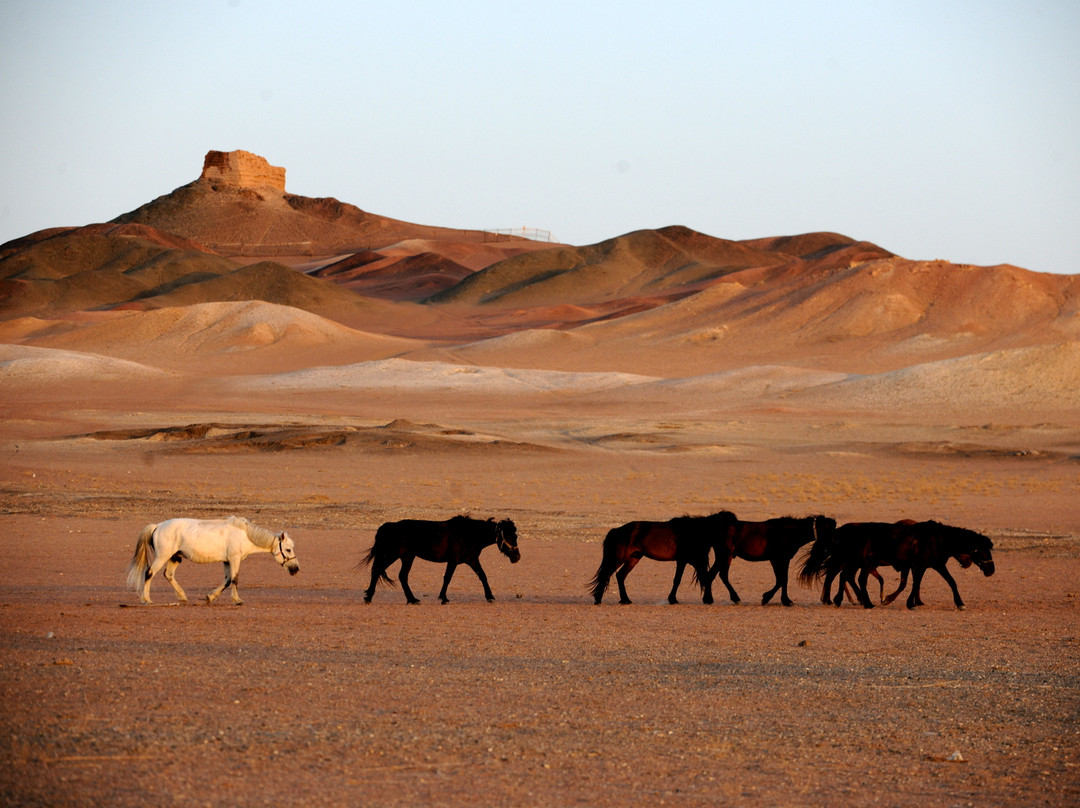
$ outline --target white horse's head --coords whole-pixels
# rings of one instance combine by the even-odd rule
[[[291,575],[295,575],[299,570],[299,565],[296,557],[294,543],[287,533],[283,531],[275,537],[272,552],[274,557],[280,565],[286,568]]]

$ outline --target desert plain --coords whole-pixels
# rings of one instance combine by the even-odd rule
[[[641,231],[586,248],[407,225],[333,201],[290,197],[280,176],[246,153],[210,153],[200,179],[110,223],[45,232],[0,247],[0,643],[0,797],[9,805],[974,805],[1075,805],[1080,799],[1080,509],[1080,295],[1075,277],[902,259],[875,245],[828,233],[733,243],[676,227]],[[726,509],[746,520],[823,513],[841,522],[933,519],[979,531],[994,540],[994,576],[949,563],[967,606],[957,611],[942,579],[928,572],[920,609],[821,605],[818,590],[791,583],[792,608],[758,602],[773,581],[769,565],[735,560],[731,577],[743,600],[734,606],[718,584],[712,606],[688,578],[676,606],[666,603],[674,565],[644,559],[626,581],[633,604],[620,606],[614,584],[598,607],[587,591],[607,530],[633,519],[662,519]],[[177,576],[192,600],[182,607],[160,576],[144,606],[124,578],[141,527],[176,515],[215,519],[232,513],[294,537],[301,572],[290,578],[266,554],[248,557],[239,576],[245,606],[200,601],[221,579],[221,566],[182,563]],[[481,556],[497,600],[488,604],[472,571],[460,567],[441,606],[442,567],[417,561],[410,578],[420,606],[385,584],[364,604],[367,570],[356,567],[381,523],[404,518],[445,519],[460,513],[515,520],[523,559],[513,566],[492,547]]]

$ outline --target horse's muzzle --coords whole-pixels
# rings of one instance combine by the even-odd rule
[[[983,573],[985,577],[991,577],[995,572],[995,565],[993,561],[989,561],[978,565]]]
[[[296,575],[299,571],[299,567],[298,562],[294,560],[290,560],[286,565],[290,575]]]

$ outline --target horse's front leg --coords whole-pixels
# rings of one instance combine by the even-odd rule
[[[181,561],[182,556],[178,554],[170,559],[166,565],[164,571],[164,577],[170,583],[176,594],[180,602],[185,604],[188,602],[185,592],[175,579],[175,572]]]
[[[906,605],[908,609],[912,609],[921,604],[920,591],[922,578],[925,572],[925,568],[921,566],[917,566],[912,569],[912,589],[907,599]]]
[[[791,606],[792,602],[789,597],[787,592],[788,560],[784,559],[770,559],[770,563],[774,572],[775,584],[773,588],[763,593],[761,601],[762,605],[766,605],[771,599],[777,591],[781,591],[781,601],[784,606]]]
[[[955,605],[958,610],[965,610],[965,605],[959,593],[957,583],[946,567],[944,563],[937,566],[933,567],[949,585],[952,591]]]
[[[789,572],[791,557],[780,560],[778,568],[774,567],[781,589],[781,602],[786,607],[792,606],[793,602],[789,596],[788,590]]]
[[[237,606],[244,604],[239,595],[238,590],[239,568],[242,560],[242,556],[238,556],[230,562],[231,580],[231,596],[233,604]]]
[[[467,562],[470,567],[475,573],[482,584],[486,600],[489,602],[494,602],[495,598],[490,588],[486,574],[481,565],[479,558]]]
[[[413,594],[408,582],[408,576],[415,557],[410,554],[406,554],[401,557],[401,563],[398,577],[405,595],[409,604],[419,604],[420,600]]]
[[[677,595],[677,591],[681,583],[686,564],[685,560],[678,560],[671,590],[668,596],[668,600],[669,604],[674,605],[678,604]]]
[[[448,603],[447,590],[457,566],[457,562],[452,561],[448,561],[444,575],[443,584],[439,596],[440,602],[444,604]]]

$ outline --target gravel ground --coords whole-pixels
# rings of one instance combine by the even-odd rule
[[[487,604],[471,571],[459,570],[446,607],[436,602],[442,568],[418,561],[411,582],[424,603],[408,607],[399,589],[380,586],[372,605],[360,602],[366,575],[352,569],[371,534],[349,529],[295,529],[301,573],[291,579],[265,557],[249,557],[243,568],[244,607],[194,605],[197,597],[217,584],[221,568],[184,564],[178,574],[194,604],[178,608],[165,582],[154,581],[155,607],[140,606],[121,580],[141,521],[79,514],[69,502],[66,515],[12,514],[3,517],[4,564],[0,569],[3,714],[0,720],[0,799],[7,805],[459,805],[946,805],[1074,805],[1080,802],[1080,677],[1075,543],[999,542],[996,576],[986,579],[972,571],[956,571],[968,610],[955,611],[944,583],[928,575],[922,610],[820,606],[814,592],[795,588],[796,607],[750,605],[769,584],[768,565],[735,562],[732,575],[746,603],[703,606],[688,581],[678,607],[664,602],[673,566],[644,561],[627,581],[635,605],[591,605],[584,589],[599,559],[599,536],[582,529],[589,518],[534,512],[521,530],[522,563],[512,566],[492,548],[483,557],[498,602]]]

